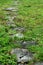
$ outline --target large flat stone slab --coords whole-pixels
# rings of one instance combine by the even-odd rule
[[[32,60],[33,58],[31,53],[26,49],[25,49],[15,48],[17,49],[12,49],[11,54],[16,54],[17,56],[18,62],[22,63],[23,62],[24,63]]]

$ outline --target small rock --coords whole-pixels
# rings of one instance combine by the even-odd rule
[[[15,37],[22,38],[25,36],[21,33],[17,33],[16,35],[15,33]]]

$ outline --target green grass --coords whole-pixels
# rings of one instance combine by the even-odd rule
[[[14,43],[15,40],[19,41],[18,40],[28,40],[29,41],[29,40],[35,40],[35,41],[37,40],[38,43],[38,45],[35,46],[31,46],[29,47],[28,45],[27,48],[28,50],[30,50],[31,52],[36,53],[34,54],[34,58],[36,58],[36,60],[35,61],[43,61],[43,0],[18,0],[21,3],[17,6],[19,10],[18,11],[17,13],[18,13],[17,17],[14,19],[14,22],[15,22],[16,26],[24,27],[26,29],[23,33],[24,34],[24,38],[21,39],[19,39],[15,37],[15,38],[13,38],[12,39],[9,37],[9,31],[10,31],[10,34],[12,32],[12,33],[16,33],[17,31],[12,31],[12,30],[10,30],[10,28],[6,26],[6,18],[7,18],[7,15],[5,14],[6,13],[6,11],[3,11],[3,8],[11,7],[12,4],[14,4],[14,0],[0,0],[0,45],[1,46],[0,49],[2,49],[0,50],[0,53],[2,53],[0,54],[0,58],[2,58],[0,60],[2,62],[2,65],[3,65],[4,62],[6,62],[5,64],[9,62],[6,62],[7,61],[7,58],[6,57],[9,57],[9,53],[8,53],[8,56],[7,53],[4,52],[8,52],[8,50],[11,50],[12,48],[18,48],[19,47],[20,49],[21,45],[18,44],[18,45],[16,43]],[[14,58],[11,56],[12,57],[12,60],[10,59],[11,63],[15,63],[12,60],[14,60]],[[3,58],[6,59],[6,61],[3,61]],[[5,48],[5,51],[3,52],[1,50],[3,50]],[[7,48],[9,49],[7,50]],[[4,22],[4,24],[3,23]],[[6,31],[7,30],[7,32]],[[9,41],[11,41],[9,42]],[[6,54],[6,55],[5,55]],[[7,56],[6,55],[7,55]],[[6,56],[6,57],[5,57]],[[1,60],[2,59],[2,60]],[[9,60],[9,59],[8,59]],[[13,65],[13,64],[12,65]]]

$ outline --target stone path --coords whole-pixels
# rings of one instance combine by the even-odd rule
[[[19,5],[19,1],[16,0],[12,6],[8,8],[5,8],[4,11],[6,11],[7,17],[6,18],[8,19],[6,23],[7,27],[8,25],[12,31],[16,30],[18,32],[16,34],[12,33],[9,33],[9,36],[14,37],[23,38],[24,36],[22,32],[26,31],[25,30],[25,28],[23,27],[17,27],[14,21],[13,20],[18,16],[17,11],[18,13],[18,9],[17,6]],[[30,52],[26,49],[26,45],[35,45],[36,43],[36,41],[21,41],[22,42],[19,41],[17,42],[21,42],[20,43],[22,47],[23,48],[19,48],[13,49],[11,50],[11,54],[16,54],[17,56],[18,61],[18,65],[27,65],[28,61],[31,61],[33,58],[33,56],[31,52]],[[14,14],[13,15],[13,13],[14,13]]]

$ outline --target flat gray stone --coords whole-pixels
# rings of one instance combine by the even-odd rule
[[[22,47],[26,48],[24,47],[28,46],[37,45],[37,41],[22,41],[21,43]]]
[[[16,54],[17,56],[18,62],[24,62],[24,63],[32,60],[33,58],[32,59],[32,55],[27,49],[23,49],[17,48],[16,49],[12,49],[11,54]]]
[[[21,27],[16,27],[15,30],[17,31],[24,32],[25,30],[25,28]]]

